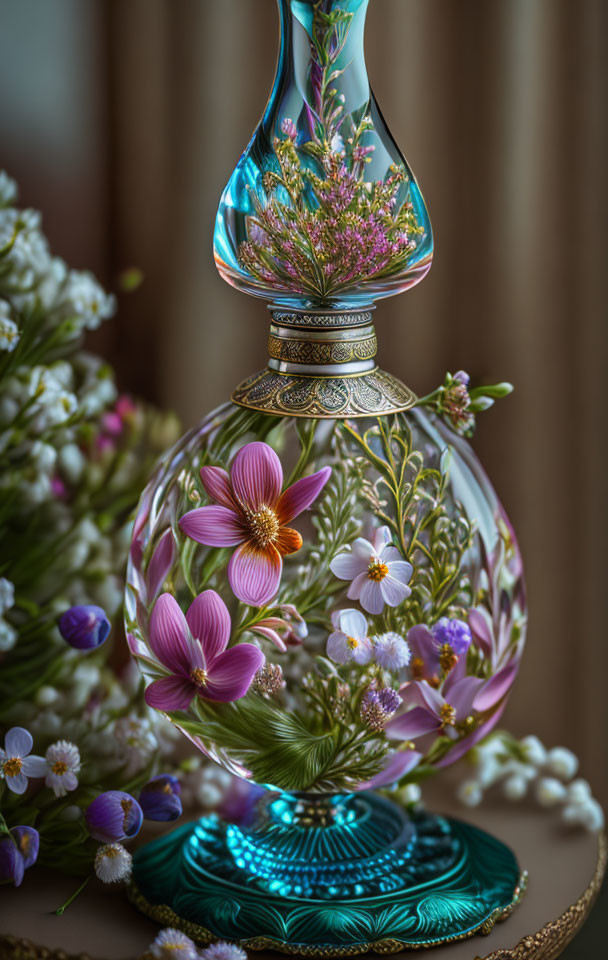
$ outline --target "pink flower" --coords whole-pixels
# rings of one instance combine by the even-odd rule
[[[215,504],[190,511],[179,520],[180,527],[185,534],[200,543],[216,547],[237,546],[228,566],[227,575],[235,596],[249,605],[264,606],[274,597],[278,589],[282,572],[282,556],[296,552],[302,545],[302,536],[286,524],[312,505],[330,476],[331,468],[325,467],[313,474],[300,479],[282,493],[283,471],[279,459],[270,446],[262,442],[251,442],[239,450],[232,463],[230,474],[218,467],[205,466],[200,470],[203,487]]]
[[[446,680],[443,689],[443,694],[424,681],[409,681],[399,691],[407,711],[389,722],[386,728],[387,736],[399,739],[413,740],[430,733],[443,733],[455,740],[459,735],[456,727],[464,722],[473,712],[473,707],[476,697],[484,683],[483,679],[470,676],[459,677],[457,672],[453,671]]]
[[[384,526],[376,531],[373,544],[364,538],[357,538],[353,543],[350,551],[339,554],[331,561],[330,568],[339,579],[353,580],[347,594],[349,599],[358,599],[366,612],[377,615],[381,613],[385,604],[394,607],[402,603],[411,593],[408,583],[413,571],[411,564],[403,559],[397,548],[392,545],[389,527]]]
[[[224,603],[215,591],[207,589],[194,600],[185,617],[172,595],[165,593],[160,596],[153,609],[150,624],[150,646],[161,664],[171,671],[171,675],[154,681],[146,688],[145,699],[149,706],[166,711],[186,710],[195,696],[214,701],[234,701],[245,695],[255,674],[265,660],[262,652],[254,644],[242,643],[227,650],[231,629],[230,616]]]

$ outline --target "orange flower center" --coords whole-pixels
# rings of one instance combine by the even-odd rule
[[[454,726],[456,722],[456,712],[453,706],[445,702],[440,709],[440,718],[444,727],[449,725]]]
[[[251,539],[257,548],[264,548],[275,542],[278,538],[280,530],[280,525],[279,520],[274,510],[266,506],[262,506],[259,510],[255,511],[249,510],[245,510],[245,517]]]
[[[444,673],[448,673],[455,665],[458,659],[451,646],[447,643],[442,645],[440,650],[439,661],[441,669]]]
[[[208,674],[204,668],[197,667],[192,669],[191,673],[191,677],[196,686],[200,688],[204,688],[207,684],[208,680]]]
[[[347,645],[351,650],[357,648],[360,642],[358,639],[351,636],[347,636],[346,639]]]
[[[379,582],[387,576],[388,572],[388,566],[376,559],[369,564],[367,575],[369,579],[375,582]]]
[[[119,856],[121,851],[114,846],[107,846],[103,852],[103,856],[107,857],[107,858],[111,859],[115,858]]]
[[[11,777],[17,776],[21,772],[22,766],[22,759],[18,757],[13,757],[6,760],[3,765],[3,771],[6,777]]]
[[[58,775],[64,775],[68,770],[67,762],[59,760],[54,763],[51,769],[51,773]]]

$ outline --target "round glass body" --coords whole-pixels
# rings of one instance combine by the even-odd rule
[[[364,27],[368,0],[279,0],[281,37],[276,78],[265,112],[223,193],[216,220],[214,243],[215,262],[222,277],[239,289],[282,305],[346,307],[364,304],[400,292],[422,279],[430,268],[433,249],[432,231],[425,204],[413,174],[390,134],[370,88],[364,58]]]
[[[231,772],[283,791],[345,792],[413,780],[460,757],[498,722],[517,671],[525,636],[526,608],[522,564],[512,528],[484,471],[467,442],[452,432],[437,416],[418,407],[392,416],[347,421],[280,418],[226,404],[211,414],[167,453],[142,496],[134,528],[126,598],[126,623],[130,648],[147,678],[146,700],[169,716],[199,748]]]

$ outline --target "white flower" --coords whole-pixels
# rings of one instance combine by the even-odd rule
[[[80,480],[85,469],[87,460],[85,456],[76,443],[69,443],[61,447],[58,456],[58,461],[60,469],[70,483],[75,484]]]
[[[506,798],[512,801],[516,801],[521,799],[526,795],[528,784],[528,780],[523,776],[519,774],[512,774],[505,779],[502,785],[503,792]]]
[[[60,697],[59,691],[55,688],[49,685],[42,685],[36,692],[34,699],[37,706],[44,707],[48,707],[57,702]]]
[[[567,748],[559,747],[555,747],[548,752],[547,757],[547,766],[551,773],[564,780],[570,780],[576,773],[578,769],[579,763],[578,759],[574,753]]]
[[[9,316],[8,304],[4,300],[0,300],[0,350],[11,352],[15,349],[19,341],[20,335],[19,327]]]
[[[407,784],[398,791],[399,800],[405,805],[421,803],[422,795],[422,791],[419,784],[411,783],[412,784]]]
[[[13,727],[6,733],[4,750],[0,749],[0,779],[5,779],[9,789],[16,794],[23,794],[28,787],[28,777],[36,778],[46,776],[46,761],[42,757],[30,755],[33,744],[33,739],[29,731],[21,727]]]
[[[344,153],[344,139],[337,133],[333,135],[330,144],[330,148],[333,153],[340,154]]]
[[[388,670],[398,670],[408,665],[411,658],[411,652],[407,641],[398,634],[394,632],[388,632],[372,638],[374,655],[377,662],[380,666]]]
[[[71,271],[68,277],[66,289],[66,298],[70,303],[73,312],[79,315],[85,327],[89,329],[94,329],[98,327],[103,319],[111,317],[115,311],[116,304],[114,296],[105,293],[105,292],[90,273],[86,272]]]
[[[225,941],[219,941],[200,951],[200,957],[204,960],[247,960],[247,955],[245,951],[236,944],[229,943]]]
[[[524,754],[526,762],[537,767],[543,766],[546,762],[547,758],[547,750],[537,736],[531,735],[524,738],[520,741],[520,746]]]
[[[0,205],[7,206],[14,204],[17,198],[17,185],[15,180],[8,176],[4,170],[0,170]]]
[[[567,802],[570,804],[582,804],[592,797],[592,792],[589,783],[583,779],[578,779],[567,785]]]
[[[105,883],[112,883],[120,881],[130,876],[132,864],[132,855],[119,843],[110,843],[99,847],[95,856],[94,867],[97,877]]]
[[[45,780],[46,785],[52,789],[57,797],[63,797],[78,786],[78,780],[76,775],[80,769],[80,756],[78,748],[72,742],[61,740],[48,747],[45,756],[48,768]]]
[[[50,444],[37,440],[31,445],[30,457],[36,470],[45,473],[52,473],[54,469],[57,457],[57,450]]]
[[[460,783],[457,789],[457,797],[461,803],[469,807],[473,807],[477,806],[481,803],[483,796],[483,792],[481,787],[477,780],[468,779]]]
[[[563,783],[555,778],[547,777],[543,777],[538,782],[536,789],[536,798],[540,805],[546,807],[554,806],[563,802],[566,798],[566,789]]]
[[[476,779],[482,787],[486,788],[492,785],[503,775],[504,771],[503,765],[499,761],[494,753],[480,752],[478,756],[478,763],[476,775]]]
[[[197,960],[198,952],[196,947],[192,940],[187,937],[183,932],[173,928],[167,928],[160,931],[153,942],[150,946],[148,951],[155,960]]]
[[[0,616],[13,607],[14,603],[14,586],[11,581],[1,576],[0,581]]]
[[[2,618],[0,616],[0,652],[6,652],[10,650],[15,646],[17,639],[17,632],[12,625]]]
[[[158,747],[158,742],[151,728],[149,720],[126,716],[117,720],[114,729],[114,735],[121,747],[121,751],[126,765],[125,772],[129,777],[144,768]]]
[[[337,628],[329,637],[327,643],[327,656],[338,663],[345,663],[351,661],[360,664],[366,664],[372,659],[373,653],[372,643],[367,634],[368,627],[366,619],[360,611],[350,608],[335,612],[332,616],[333,625]]]
[[[408,583],[413,571],[411,564],[404,560],[397,548],[392,545],[390,529],[385,526],[376,531],[373,544],[364,538],[357,538],[353,543],[350,551],[339,554],[331,561],[330,568],[337,578],[352,581],[347,595],[349,599],[358,599],[365,610],[373,615],[381,613],[385,604],[394,607],[402,603],[411,593]]]

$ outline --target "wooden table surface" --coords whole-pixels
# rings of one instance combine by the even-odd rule
[[[496,835],[515,850],[522,868],[529,870],[528,889],[522,903],[505,923],[497,925],[489,935],[440,948],[437,953],[441,960],[476,960],[481,957],[496,960],[548,960],[559,955],[584,920],[600,885],[605,866],[605,839],[561,827],[557,813],[519,804],[510,804],[499,798],[485,801],[480,808],[467,812],[453,800],[452,788],[438,782],[425,789],[425,802],[432,809],[473,822]],[[62,917],[52,914],[77,886],[72,879],[35,868],[26,873],[22,888],[0,887],[0,957],[52,957],[55,950],[69,956],[85,954],[98,960],[129,960],[142,956],[159,928],[134,910],[120,889],[93,880]],[[23,943],[17,948],[13,938],[46,948],[43,952],[32,950]],[[264,954],[251,954],[252,958],[264,959]]]

